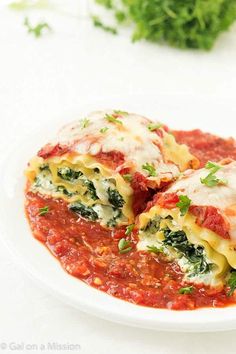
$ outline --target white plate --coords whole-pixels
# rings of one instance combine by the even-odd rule
[[[24,133],[12,148],[6,152],[6,159],[2,162],[0,179],[1,191],[0,211],[1,219],[1,237],[12,253],[15,260],[20,265],[34,278],[37,283],[42,285],[63,301],[81,310],[109,320],[139,327],[173,331],[210,331],[236,329],[236,306],[222,309],[203,309],[192,311],[185,311],[179,312],[167,310],[149,308],[135,305],[112,297],[89,286],[63,271],[58,261],[47,251],[45,247],[33,238],[24,215],[23,203],[24,199],[23,191],[24,187],[24,181],[23,171],[29,158],[33,155],[62,124],[74,119],[95,109],[111,108],[134,111],[160,120],[176,128],[184,129],[197,127],[227,136],[233,134],[233,123],[236,116],[236,111],[232,102],[200,97],[196,99],[181,96],[135,96],[126,97],[112,97],[81,107],[75,112],[63,116],[67,119],[51,118],[50,122],[41,127],[40,131]]]

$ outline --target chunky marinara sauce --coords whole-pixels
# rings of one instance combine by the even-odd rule
[[[99,224],[86,221],[69,211],[65,201],[44,196],[26,191],[26,212],[35,238],[42,242],[60,262],[63,268],[70,274],[82,280],[86,283],[116,297],[141,305],[158,308],[167,308],[177,310],[190,310],[202,307],[222,307],[236,303],[236,296],[227,297],[225,290],[220,291],[216,289],[201,285],[194,285],[194,291],[190,294],[180,294],[179,289],[183,287],[183,275],[178,265],[173,262],[167,262],[161,254],[157,255],[147,252],[136,250],[137,237],[133,233],[131,240],[132,250],[126,254],[120,254],[118,250],[118,241],[125,236],[125,229],[121,228],[113,231],[102,228]],[[178,142],[187,144],[191,150],[201,161],[203,165],[207,161],[230,157],[236,159],[236,147],[233,139],[226,140],[197,130],[190,132],[178,131],[174,133]],[[39,216],[39,209],[47,205],[50,211],[43,216]]]

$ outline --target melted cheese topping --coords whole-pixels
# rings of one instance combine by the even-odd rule
[[[75,151],[80,154],[96,155],[101,152],[106,153],[113,151],[118,151],[124,154],[125,158],[125,162],[119,169],[128,168],[134,172],[139,171],[148,177],[148,172],[141,167],[147,163],[153,165],[156,171],[157,177],[149,178],[159,182],[163,180],[167,181],[172,180],[178,176],[179,172],[191,167],[198,167],[198,161],[194,156],[190,154],[186,145],[181,145],[177,144],[174,137],[161,129],[162,138],[154,131],[148,129],[149,124],[153,122],[146,118],[139,115],[122,112],[116,115],[114,111],[101,111],[92,113],[83,120],[77,121],[63,127],[56,138],[50,144],[57,144],[68,145]],[[113,117],[112,121],[109,121],[109,117]]]
[[[205,168],[197,171],[188,171],[183,174],[182,178],[173,184],[168,190],[169,193],[174,192],[180,195],[180,194],[187,195],[191,200],[191,205],[204,206],[212,206],[218,208],[222,214],[230,224],[230,233],[231,239],[235,245],[236,243],[236,161],[224,166],[219,171],[215,173],[216,177],[221,180],[225,180],[228,184],[224,185],[218,185],[214,187],[209,187],[201,183],[201,178],[205,178],[211,171]]]

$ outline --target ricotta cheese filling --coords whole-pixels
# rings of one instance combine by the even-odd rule
[[[73,170],[67,167],[58,168],[57,174],[62,183],[54,184],[52,179],[52,175],[48,165],[40,167],[40,170],[31,186],[32,191],[60,198],[62,195],[71,201],[68,208],[82,217],[91,221],[97,221],[102,225],[108,227],[114,227],[127,222],[127,219],[123,213],[122,208],[125,203],[123,198],[116,188],[115,181],[114,179],[102,178],[97,170],[97,177],[96,181],[89,180],[81,171]],[[63,185],[64,180],[71,184],[73,188],[70,190]]]
[[[178,264],[181,270],[184,274],[183,280],[187,282],[199,284],[203,283],[206,285],[218,285],[219,281],[215,279],[214,273],[218,266],[212,262],[207,256],[206,252],[203,246],[198,244],[192,244],[188,239],[185,232],[179,229],[174,220],[169,216],[165,218],[161,218],[160,216],[156,216],[148,222],[146,226],[139,231],[139,241],[137,247],[139,251],[146,251],[163,254],[166,260],[170,262],[174,261]]]

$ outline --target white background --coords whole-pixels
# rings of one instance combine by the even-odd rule
[[[122,32],[120,36],[113,36],[93,27],[89,19],[89,11],[93,11],[93,6],[88,6],[86,0],[71,1],[56,1],[57,11],[39,11],[26,13],[33,22],[40,18],[48,20],[54,32],[38,40],[27,34],[23,25],[24,13],[9,11],[2,0],[0,10],[0,154],[3,158],[5,149],[24,132],[47,123],[50,116],[76,110],[78,105],[114,95],[146,94],[167,95],[194,97],[203,97],[210,102],[227,102],[234,105],[236,86],[236,28],[221,37],[213,51],[209,53],[180,51],[147,43],[132,44],[126,32]],[[101,353],[124,354],[132,352],[137,353],[183,354],[212,353],[235,353],[235,345],[236,331],[214,334],[194,334],[160,333],[152,331],[131,328],[107,322],[79,312],[63,304],[42,290],[17,268],[6,249],[0,246],[0,342],[29,343],[38,345],[50,342],[80,344],[81,348],[79,352],[84,354]],[[214,115],[206,118],[208,131],[215,124]],[[36,353],[29,350],[19,351],[14,352]],[[189,125],[197,126],[197,120]],[[4,351],[10,353],[9,349]]]

